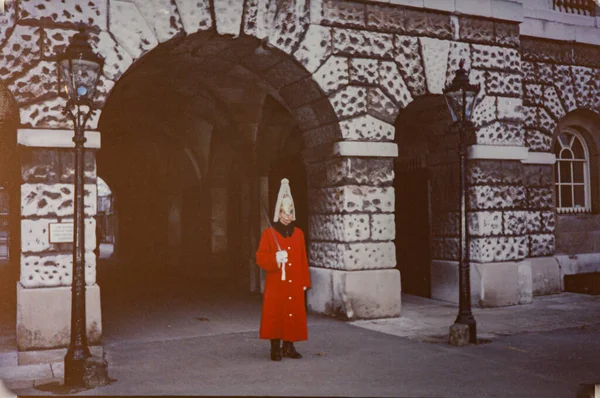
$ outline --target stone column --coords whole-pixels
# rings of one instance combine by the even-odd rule
[[[19,363],[35,362],[39,355],[29,351],[46,350],[43,358],[62,361],[70,340],[71,290],[73,260],[72,227],[73,219],[74,171],[73,130],[44,130],[22,129],[17,132],[21,163],[21,252],[20,279],[17,285],[17,345],[19,352]],[[100,148],[100,133],[91,131],[86,133],[85,174],[85,265],[88,344],[100,345],[102,328],[101,319],[100,292],[96,280],[96,258],[93,251],[96,246],[95,219],[97,199],[95,151]],[[60,230],[66,232],[61,236]]]
[[[258,124],[254,120],[239,125],[239,129],[244,138],[247,148],[247,155],[244,173],[247,179],[244,187],[248,203],[243,206],[246,211],[247,223],[244,230],[248,234],[248,238],[247,242],[248,246],[246,257],[248,266],[249,284],[250,292],[255,293],[261,290],[260,270],[256,263],[256,257],[255,253],[258,248],[262,231],[260,229],[261,225],[260,192],[260,183],[257,156],[257,144]],[[255,107],[253,110],[256,119],[262,113],[261,109]],[[265,98],[260,98],[261,105]]]
[[[313,312],[350,320],[395,317],[400,315],[401,301],[400,273],[396,268],[395,247],[393,241],[395,237],[393,171],[393,157],[397,157],[397,145],[392,143],[340,142],[333,144],[333,150],[318,151],[312,148],[305,153],[308,173],[310,218],[308,234],[312,289],[307,292],[308,308]]]
[[[560,266],[554,256],[555,250],[555,232],[556,218],[554,198],[555,191],[554,182],[554,171],[555,155],[550,153],[530,153],[527,160],[523,162],[523,170],[525,186],[527,194],[527,232],[529,251],[529,261],[531,265],[532,292],[533,296],[560,293],[562,280]]]
[[[266,207],[268,206],[269,200],[269,176],[260,176],[260,197],[262,201],[261,206],[265,205],[265,211],[269,211]],[[261,210],[262,217],[260,219],[260,230],[263,231],[270,227],[267,217],[271,216],[268,213],[266,216],[262,214],[263,210]],[[265,277],[266,275],[264,270],[259,269],[260,283],[260,292],[264,294],[264,289]]]
[[[467,169],[469,257],[471,268],[471,291],[473,304],[488,307],[531,303],[533,295],[532,274],[532,257],[551,254],[554,250],[553,237],[548,231],[554,226],[543,226],[542,219],[546,219],[546,224],[553,223],[552,208],[553,197],[551,172],[550,159],[537,159],[543,154],[529,153],[527,148],[514,146],[473,145],[469,151],[470,161]],[[458,214],[451,211],[445,215],[434,214],[433,226],[432,298],[458,302],[458,276],[457,265],[458,236]]]
[[[211,220],[211,252],[215,255],[226,253],[228,249],[228,229],[227,217],[228,203],[228,188],[213,186],[211,189],[211,201],[212,205]]]
[[[181,191],[178,192],[173,190],[168,194],[166,199],[167,211],[167,256],[168,266],[177,269],[180,265],[182,261],[182,236],[183,232],[182,229],[183,205],[182,200],[183,200]]]
[[[229,262],[227,254],[229,249],[228,228],[227,218],[228,216],[228,206],[229,190],[227,186],[228,182],[226,177],[213,178],[209,181],[210,187],[208,192],[210,205],[209,223],[210,235],[209,247],[210,251],[210,267],[205,268],[206,272],[211,278],[220,279],[231,277],[235,271]]]
[[[530,303],[532,299],[531,266],[527,260],[528,250],[527,224],[528,220],[528,193],[523,176],[522,163],[517,159],[486,159],[476,154],[478,147],[471,154],[471,163],[468,174],[468,208],[470,213],[468,217],[468,225],[470,233],[469,250],[473,288],[473,302],[482,306],[491,307]],[[527,154],[527,148],[501,148],[505,154]]]

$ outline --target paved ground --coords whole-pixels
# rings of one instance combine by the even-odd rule
[[[259,340],[260,298],[215,286],[199,288],[191,281],[171,283],[163,279],[159,285],[148,283],[137,285],[123,284],[103,287],[104,345],[110,375],[115,381],[107,386],[78,393],[81,395],[247,395],[326,396],[462,397],[575,397],[580,383],[600,383],[600,296],[565,294],[536,298],[533,305],[491,309],[474,309],[480,337],[490,342],[458,348],[447,345],[447,332],[457,313],[457,306],[412,296],[404,296],[402,317],[394,319],[348,322],[317,316],[309,316],[309,341],[296,344],[305,357],[300,360],[287,359],[278,364],[268,359],[268,342]],[[63,372],[62,364],[40,365],[45,371],[30,369],[31,373],[16,374],[15,367],[1,366],[2,353],[0,349],[0,375],[19,395],[50,395],[56,391],[54,383],[62,382]],[[5,347],[4,358],[11,354]],[[6,335],[1,341],[12,341]]]
[[[255,332],[232,333],[152,343],[113,343],[106,346],[111,365],[110,375],[117,380],[111,385],[84,392],[90,395],[252,395],[443,397],[574,397],[579,383],[597,381],[597,356],[590,351],[599,352],[598,325],[582,330],[563,330],[558,333],[541,333],[512,336],[483,345],[457,348],[442,344],[421,343],[387,334],[370,331],[340,322],[330,321],[311,326],[311,340],[297,346],[306,356],[301,360],[286,360],[278,364],[268,360],[265,343],[257,340]],[[19,390],[23,394],[41,394],[38,390]]]
[[[477,323],[478,337],[484,339],[495,339],[501,336],[532,332],[548,331],[595,324],[600,321],[600,296],[569,293],[564,293],[556,295],[536,297],[532,304],[526,305],[485,309],[473,308],[473,313]],[[352,322],[354,325],[415,340],[436,342],[447,341],[448,327],[455,320],[457,313],[456,305],[436,300],[432,300],[414,296],[403,295],[403,303],[402,316],[398,318],[381,320],[367,320]]]

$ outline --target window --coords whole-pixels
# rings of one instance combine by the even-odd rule
[[[578,132],[568,129],[561,132],[558,137],[555,147],[555,153],[557,160],[555,167],[556,205],[559,213],[578,213],[591,211],[589,156],[588,149],[582,136]]]

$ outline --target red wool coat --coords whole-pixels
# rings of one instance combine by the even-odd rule
[[[310,278],[306,250],[304,235],[301,229],[295,227],[291,237],[285,238],[273,228],[268,228],[263,232],[258,250],[256,254],[256,262],[266,273],[260,332],[260,339],[281,339],[285,341],[300,341],[308,339],[307,324],[304,295],[304,287],[310,288]],[[285,267],[286,281],[281,280],[282,272],[278,267],[275,254],[278,250],[277,245],[272,237],[274,233],[281,248],[288,252],[288,262]]]

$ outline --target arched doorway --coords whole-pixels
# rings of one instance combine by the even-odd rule
[[[396,244],[397,266],[401,273],[402,292],[431,298],[432,262],[436,257],[432,241],[441,236],[451,236],[458,231],[441,231],[436,227],[441,219],[447,219],[449,214],[455,213],[458,202],[456,187],[458,176],[451,177],[455,171],[458,159],[456,155],[456,137],[446,134],[451,122],[444,99],[440,96],[426,96],[416,100],[400,112],[396,121],[396,139],[399,149],[399,157],[395,160],[396,234]]]
[[[103,110],[99,125],[102,134],[102,148],[97,155],[98,173],[106,179],[118,201],[118,240],[114,260],[118,265],[98,264],[98,282],[106,294],[104,315],[110,318],[110,301],[117,305],[114,294],[130,291],[135,295],[148,296],[150,291],[163,302],[193,291],[243,295],[260,292],[260,274],[253,257],[264,225],[259,196],[264,196],[270,214],[282,177],[290,179],[298,211],[298,225],[308,231],[307,181],[302,152],[305,148],[302,125],[279,93],[285,85],[307,75],[303,68],[281,51],[274,49],[265,50],[257,39],[251,37],[231,38],[203,32],[165,43],[146,55],[125,74],[114,87]],[[283,74],[270,74],[265,71],[282,68]],[[110,319],[105,330],[110,335]]]

